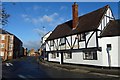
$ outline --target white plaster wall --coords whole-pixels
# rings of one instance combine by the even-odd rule
[[[79,42],[79,48],[85,48],[85,41],[81,41],[83,42]]]
[[[50,41],[49,40],[46,44],[46,51],[50,51],[49,47],[50,45],[49,46]]]
[[[120,68],[120,37],[118,37],[118,64]]]
[[[86,47],[96,47],[96,32],[95,32],[90,39],[88,43],[88,46]],[[89,37],[89,36],[94,32],[89,32],[91,33],[86,36],[87,42]]]
[[[49,56],[48,61],[60,62],[58,61],[60,61],[59,57],[53,58],[52,59],[52,54],[50,52],[48,55],[48,58]]]
[[[83,52],[74,52],[72,55],[72,59],[64,59],[64,61],[62,62],[67,63],[79,64],[92,65],[101,66],[102,62],[101,64],[102,60],[102,58],[101,60],[102,56],[100,52],[97,52],[98,60],[84,60],[83,57]]]
[[[107,17],[106,16],[110,16],[108,17],[114,18],[112,12],[110,8],[108,8],[107,12],[104,14],[107,15],[102,18],[102,20],[98,28],[98,29],[103,30],[104,28],[110,20],[113,20]],[[102,28],[101,26],[102,24]],[[106,18],[107,18],[107,19],[106,20]]]
[[[106,48],[107,48],[107,44],[111,44],[112,45],[112,49],[109,51],[111,59],[111,67],[118,67],[118,37],[106,37],[99,39],[99,44],[102,48],[102,58],[103,56],[102,64],[103,66],[107,66],[108,67],[109,66],[108,61],[108,54]],[[120,65],[119,66],[120,68]]]
[[[67,43],[67,40],[66,43],[66,49],[70,49],[70,46],[69,45],[70,44],[71,46],[71,37],[69,36],[65,38],[68,40],[68,41]],[[69,42],[69,44],[68,44],[68,43]]]

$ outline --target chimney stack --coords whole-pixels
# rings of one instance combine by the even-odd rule
[[[73,14],[72,18],[73,16],[72,28],[75,29],[77,27],[78,23],[78,6],[75,1],[74,4],[72,6],[72,16]]]

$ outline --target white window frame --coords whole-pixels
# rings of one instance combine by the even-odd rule
[[[9,38],[11,44],[13,41],[13,36],[11,36]]]
[[[50,46],[54,46],[54,40],[51,40],[50,42]]]
[[[5,48],[5,43],[0,43],[0,48]]]
[[[64,45],[66,42],[65,38],[61,38],[61,45]]]
[[[5,40],[5,35],[1,35],[1,40]]]
[[[9,50],[12,50],[13,48],[13,44],[10,44],[9,46]]]
[[[72,59],[72,52],[66,52],[65,54],[64,52],[65,59]]]
[[[0,52],[0,56],[4,56],[4,52]]]
[[[83,59],[86,60],[97,60],[97,51],[90,51],[83,53]],[[95,58],[95,56],[96,56],[96,57]]]
[[[52,54],[51,57],[52,58],[56,58],[57,57],[56,53],[50,53]]]
[[[9,51],[8,56],[12,56],[12,52],[10,52]]]

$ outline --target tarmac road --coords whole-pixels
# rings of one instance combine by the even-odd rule
[[[8,62],[2,64],[2,74],[3,80],[6,79],[10,80],[8,79],[14,80],[12,79],[18,80],[18,79],[22,80],[20,79],[26,80],[33,79],[37,80],[38,78],[38,80],[45,79],[49,79],[54,78],[52,79],[56,78],[54,79],[62,78],[60,79],[64,78],[68,78],[73,80],[74,79],[85,80],[83,79],[87,80],[85,79],[91,80],[89,79],[96,80],[100,79],[102,80],[102,78],[106,78],[108,80],[107,78],[111,78],[110,77],[104,76],[100,76],[93,74],[81,73],[73,72],[62,70],[51,68],[48,67],[40,64],[36,61],[35,57],[28,57],[24,58],[18,59]],[[113,80],[112,78],[111,80]]]

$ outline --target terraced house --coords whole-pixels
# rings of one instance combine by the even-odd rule
[[[120,65],[118,61],[120,61],[120,59],[117,57],[120,57],[120,51],[118,51],[118,49],[120,45],[118,42],[120,41],[120,20],[115,20],[111,9],[109,5],[107,5],[94,11],[93,11],[82,16],[78,16],[78,6],[75,2],[72,6],[73,19],[64,23],[60,24],[55,28],[47,39],[46,42],[46,52],[48,55],[48,61],[57,62],[61,63],[60,64],[64,63],[75,64],[85,65],[103,67],[120,67]]]
[[[0,56],[1,56],[3,61],[10,59],[16,58],[22,56],[23,55],[22,46],[23,44],[21,40],[16,37],[16,36],[10,33],[9,32],[2,29],[0,29]]]

